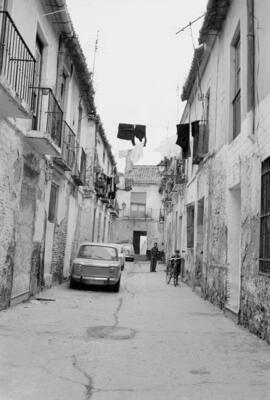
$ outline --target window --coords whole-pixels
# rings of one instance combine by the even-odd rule
[[[193,164],[199,164],[203,159],[208,152],[209,148],[209,115],[210,93],[210,88],[207,92],[203,105],[203,116],[201,121],[196,121],[191,124],[192,128],[193,144],[193,161],[192,159]]]
[[[104,260],[113,261],[118,260],[117,250],[115,248],[111,247],[102,246],[88,245],[82,245],[80,248],[78,255],[78,258],[84,258],[100,260]]]
[[[48,220],[55,223],[58,198],[59,186],[53,183],[51,185],[50,201],[49,205],[49,209]]]
[[[261,189],[261,204],[260,227],[260,245],[259,268],[259,272],[265,274],[270,275],[270,157],[262,163]]]
[[[187,248],[193,248],[194,246],[194,205],[191,205],[187,206]]]
[[[241,127],[241,52],[240,31],[236,37],[233,43],[233,97],[232,101],[233,115],[233,139],[240,133]]]
[[[64,72],[63,72],[60,78],[60,103],[62,107],[63,110],[65,110],[66,106],[67,99],[68,85],[68,75]]]
[[[42,102],[41,93],[39,89],[41,86],[42,69],[43,63],[43,44],[38,35],[36,38],[36,52],[35,50],[36,62],[34,80],[34,87],[32,96],[33,118],[32,122],[33,126],[34,131],[35,130],[39,129],[40,120],[39,116],[41,110],[40,110]]]
[[[143,218],[146,214],[146,192],[132,192],[131,195],[131,200],[130,204],[131,212],[131,216],[136,217],[141,217]]]

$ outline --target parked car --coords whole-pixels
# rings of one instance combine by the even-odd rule
[[[125,266],[125,256],[124,249],[122,244],[119,244],[115,243],[117,244],[112,243],[112,246],[115,246],[117,248],[118,252],[118,256],[120,260],[121,266],[121,271],[123,271]]]
[[[121,262],[118,255],[118,251],[116,245],[104,243],[97,243],[87,242],[80,245],[77,255],[73,262],[70,279],[70,287],[74,288],[80,283],[92,285],[107,285],[112,287],[115,292],[119,292],[121,277]]]
[[[123,245],[125,257],[125,260],[128,261],[134,261],[134,249],[133,245],[129,243],[127,243],[123,244]]]

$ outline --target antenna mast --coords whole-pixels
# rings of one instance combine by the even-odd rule
[[[97,35],[95,43],[94,56],[93,61],[92,76],[93,77],[94,77],[95,69],[96,56],[98,49],[99,35],[99,31],[97,31]]]

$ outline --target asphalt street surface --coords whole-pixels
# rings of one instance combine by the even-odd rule
[[[43,300],[34,299],[10,309],[0,312],[0,400],[163,400],[253,400],[270,399],[270,346],[234,323],[218,309],[202,299],[183,283],[178,287],[165,284],[164,265],[159,265],[157,273],[149,273],[149,263],[127,263],[122,278],[122,286],[118,294],[106,290],[70,289],[67,283],[43,292],[39,295]]]

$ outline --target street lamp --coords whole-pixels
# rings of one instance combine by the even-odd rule
[[[160,174],[163,175],[164,172],[166,168],[166,163],[163,159],[158,165],[158,169]]]

